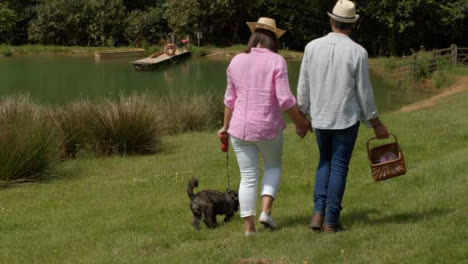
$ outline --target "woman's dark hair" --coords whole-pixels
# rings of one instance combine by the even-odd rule
[[[278,53],[279,47],[279,42],[277,38],[275,33],[269,30],[263,29],[256,29],[249,39],[245,53],[250,53],[251,49],[256,47],[259,43],[264,48],[266,48],[273,52]]]

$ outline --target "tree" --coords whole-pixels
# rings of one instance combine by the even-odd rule
[[[144,11],[151,7],[160,5],[165,1],[161,0],[123,0],[124,6],[125,6],[127,10],[131,11],[135,10],[139,10]]]
[[[145,41],[149,44],[158,44],[160,40],[165,37],[165,33],[169,32],[166,20],[164,18],[164,10],[162,6],[155,6],[147,9],[146,11],[134,10],[128,14],[126,21],[125,37],[128,43],[140,42]]]
[[[84,1],[77,1],[58,0],[54,1],[46,1],[36,6],[37,18],[32,21],[28,31],[28,36],[30,41],[37,42],[44,44],[65,45],[86,45],[88,39],[86,30],[89,18],[89,14],[84,13]]]
[[[94,46],[112,46],[124,43],[124,39],[123,34],[125,26],[124,22],[126,17],[125,8],[122,0],[85,0],[85,13],[90,15],[88,23],[87,33],[89,34],[89,45]]]
[[[10,44],[14,38],[14,32],[18,17],[15,11],[11,9],[9,9],[6,3],[0,3],[0,43],[6,43]]]
[[[267,1],[261,1],[261,3],[251,19],[256,19],[261,16],[267,16],[276,19],[278,26],[288,31],[286,33],[280,40],[284,47],[290,48],[298,50],[303,50],[306,44],[315,38],[320,37],[329,32],[330,28],[329,23],[329,18],[326,12],[328,10],[334,5],[334,2],[326,0],[298,0],[294,1],[284,0],[271,0]]]
[[[15,14],[14,25],[9,34],[7,43],[8,42],[11,44],[21,44],[27,42],[27,29],[29,25],[30,20],[35,16],[35,6],[38,0],[0,0],[0,5],[14,12]],[[0,41],[6,41],[4,35],[0,36]],[[14,22],[11,19],[10,22]]]
[[[29,30],[29,40],[45,44],[70,45],[105,46],[112,46],[124,43],[123,33],[124,31],[125,9],[122,0],[56,0],[52,1],[45,1],[37,6],[37,18],[32,21]]]
[[[253,10],[259,1],[237,0],[187,0],[183,1],[173,0],[168,0],[168,6],[166,12],[166,18],[171,29],[177,33],[184,34],[191,34],[193,37],[197,31],[202,31],[206,41],[214,44],[221,45],[233,44],[235,41],[239,41],[239,33],[242,25],[246,20],[250,11]]]
[[[398,55],[409,52],[409,48],[416,48],[422,45],[428,48],[445,47],[454,42],[463,41],[463,33],[466,37],[467,28],[463,26],[467,19],[468,3],[464,0],[439,0],[441,1],[431,0],[422,1],[418,0],[401,0],[397,1],[389,0],[373,0],[360,3],[358,6],[362,16],[360,32],[358,32],[359,38],[365,45],[371,47],[372,53],[379,55]]]

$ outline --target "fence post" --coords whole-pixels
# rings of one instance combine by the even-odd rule
[[[452,44],[451,47],[451,52],[452,64],[456,65],[457,63],[457,46],[454,44]]]
[[[416,79],[417,72],[416,74],[417,66],[417,54],[415,54],[417,53],[413,54],[412,72],[412,75],[413,79]]]

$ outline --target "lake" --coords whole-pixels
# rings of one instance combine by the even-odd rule
[[[211,94],[222,98],[226,84],[226,70],[229,60],[210,59],[198,58],[193,57],[184,62],[161,71],[147,72],[138,72],[133,69],[129,59],[122,59],[102,60],[96,63],[93,57],[75,56],[30,55],[5,58],[0,58],[0,96],[8,96],[22,94],[28,94],[35,100],[44,104],[61,104],[84,98],[91,99],[108,97],[112,98],[122,94],[131,95],[129,94],[146,92],[160,96],[174,95]],[[387,112],[416,101],[430,97],[435,93],[416,87],[406,87],[398,83],[390,83],[375,75],[371,74],[371,79],[378,108],[382,112]],[[295,93],[301,61],[289,61],[289,74],[292,91]]]

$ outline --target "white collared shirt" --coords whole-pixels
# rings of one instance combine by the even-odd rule
[[[367,51],[344,34],[331,32],[326,36],[312,41],[306,46],[298,83],[297,96],[298,105],[302,112],[309,113],[312,118],[312,127],[320,129],[345,129],[361,121],[366,125],[370,126],[369,120],[377,117],[377,112],[374,100],[372,88],[369,77],[368,60]]]

